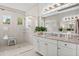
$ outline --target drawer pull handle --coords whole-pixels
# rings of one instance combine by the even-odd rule
[[[64,45],[67,46],[67,44]]]

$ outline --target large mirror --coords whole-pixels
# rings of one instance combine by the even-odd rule
[[[76,33],[77,29],[77,18],[79,17],[75,16],[67,16],[69,17],[64,17],[60,23],[59,31],[69,33]]]

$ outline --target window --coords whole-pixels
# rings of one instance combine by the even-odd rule
[[[10,24],[11,16],[8,16],[4,15],[3,18],[3,24]]]
[[[25,20],[26,28],[30,28],[31,26],[31,19],[28,17],[26,17],[26,22]]]

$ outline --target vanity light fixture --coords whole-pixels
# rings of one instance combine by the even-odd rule
[[[52,3],[52,4],[47,7],[48,8],[43,9],[43,12],[46,12],[52,10],[56,8],[64,5],[68,3]]]
[[[62,5],[68,4],[66,3],[59,3]]]
[[[56,4],[58,7],[62,5],[59,3]]]
[[[67,3],[58,3],[54,4],[55,7],[59,7],[66,4]]]

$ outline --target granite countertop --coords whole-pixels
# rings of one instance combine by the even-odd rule
[[[64,36],[64,37],[57,36],[47,35],[33,35],[35,36],[45,38],[53,40],[55,40],[67,42],[77,44],[79,44],[79,35],[73,35],[72,37],[68,38]]]

